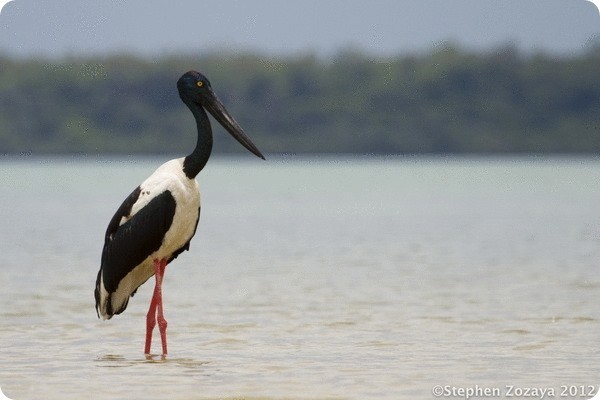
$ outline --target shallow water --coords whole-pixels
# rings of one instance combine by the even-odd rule
[[[486,159],[444,158],[385,158],[381,159],[281,158],[266,162],[215,157],[201,174],[202,217],[190,250],[168,266],[164,286],[165,315],[168,321],[169,356],[143,356],[145,317],[153,286],[150,282],[140,288],[125,313],[107,322],[95,318],[93,291],[106,224],[124,197],[163,161],[158,159],[108,159],[102,158],[6,159],[0,160],[1,203],[0,236],[3,264],[0,270],[0,388],[11,399],[147,398],[192,399],[220,398],[393,399],[432,398],[435,385],[500,388],[505,395],[506,386],[554,388],[558,398],[563,386],[597,385],[600,330],[600,280],[598,265],[600,258],[600,160],[552,158]],[[159,335],[155,333],[153,351],[159,352]]]

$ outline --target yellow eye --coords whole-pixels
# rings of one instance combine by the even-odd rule
[[[196,83],[197,87],[202,87],[203,86],[203,82],[201,81],[199,81]]]

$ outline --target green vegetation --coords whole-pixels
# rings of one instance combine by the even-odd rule
[[[259,147],[266,153],[338,152],[355,153],[484,153],[527,152],[600,153],[600,48],[592,48],[581,56],[559,59],[543,55],[525,55],[508,46],[485,54],[468,53],[454,48],[440,49],[430,54],[379,58],[353,52],[343,52],[326,61],[310,55],[276,58],[250,54],[209,54],[198,57],[165,57],[154,60],[118,55],[94,59],[40,60],[16,60],[0,56],[0,153],[121,153],[162,152],[185,153],[195,145],[195,127],[191,114],[178,98],[175,83],[182,72],[197,68],[209,77],[216,92]],[[215,132],[215,152],[242,151],[241,147],[222,132]]]

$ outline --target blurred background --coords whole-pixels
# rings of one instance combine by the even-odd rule
[[[178,1],[171,4],[130,1],[64,1],[14,0],[5,5],[0,15],[0,154],[68,153],[91,154],[181,153],[194,146],[194,121],[178,98],[175,82],[187,69],[199,69],[211,79],[213,87],[245,129],[267,153],[437,154],[444,153],[600,153],[600,13],[593,3],[583,0],[487,0],[423,1],[419,0],[359,2],[307,0],[290,4],[271,1]],[[239,145],[217,133],[215,152],[239,151]]]
[[[0,386],[10,399],[80,399],[100,392],[104,398],[167,398],[175,400],[210,399],[428,399],[437,385],[468,387],[545,387],[589,399],[598,389],[596,371],[589,362],[599,357],[600,157],[600,11],[586,0],[310,0],[289,2],[245,0],[151,2],[138,0],[13,0],[1,8],[0,21],[0,243],[3,259],[0,275]],[[153,285],[142,286],[124,314],[108,322],[95,319],[93,292],[106,225],[122,200],[163,161],[189,153],[196,141],[195,120],[177,96],[176,80],[191,68],[206,73],[215,91],[269,161],[222,154],[245,151],[213,122],[216,155],[199,176],[202,186],[202,217],[189,251],[168,267],[164,290],[169,332],[169,358],[148,360],[142,355],[143,324]]]

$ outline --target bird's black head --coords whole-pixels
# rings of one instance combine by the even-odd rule
[[[206,97],[208,93],[212,95],[212,91],[210,83],[204,75],[195,71],[189,71],[182,75],[177,82],[177,86],[181,99],[186,103],[190,100],[199,104],[202,104],[202,99]]]
[[[177,83],[179,94],[184,103],[191,109],[195,116],[197,115],[194,110],[201,108],[206,109],[235,139],[247,149],[260,158],[264,159],[264,157],[258,148],[252,142],[237,122],[229,113],[223,104],[213,91],[210,83],[204,75],[195,71],[189,71],[182,75]]]

